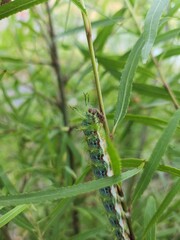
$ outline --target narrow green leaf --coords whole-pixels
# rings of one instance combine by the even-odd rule
[[[175,28],[177,29],[174,29],[170,31],[164,33],[158,36],[157,37],[155,42],[156,44],[162,42],[162,41],[166,41],[172,39],[173,39],[180,35],[180,28]]]
[[[14,218],[12,220],[13,223],[23,228],[29,230],[27,231],[31,231],[31,233],[34,233],[35,229],[34,231],[34,227],[30,221],[29,223],[29,219],[28,221],[24,215],[23,217],[23,213],[21,213]],[[0,214],[5,214],[7,213],[7,209],[5,210],[6,209],[1,209],[0,212]]]
[[[23,10],[28,9],[36,5],[47,1],[48,0],[15,0],[17,1],[13,1],[9,3],[5,4],[0,7],[0,19],[2,19],[8,17],[13,14],[17,13]]]
[[[104,46],[107,41],[108,38],[110,37],[116,23],[117,23],[121,20],[122,22],[122,16],[125,12],[125,8],[123,8],[119,10],[112,16],[111,20],[112,19],[115,21],[111,21],[111,25],[107,26],[104,27],[99,30],[98,29],[98,33],[96,39],[94,41],[94,48],[96,49],[96,53],[98,51],[102,51],[102,50]]]
[[[133,90],[134,90],[139,93],[146,96],[149,96],[155,99],[158,98],[169,100],[171,100],[170,96],[169,95],[165,89],[163,88],[158,87],[147,84],[134,83],[133,86]],[[179,91],[172,89],[178,101],[179,99],[180,101],[180,91]]]
[[[177,180],[177,181],[168,193],[160,205],[156,212],[151,219],[149,223],[144,232],[144,237],[145,237],[147,232],[151,227],[151,226],[155,224],[162,214],[168,207],[172,201],[175,196],[179,193],[180,187],[180,179]]]
[[[120,18],[106,18],[104,19],[99,20],[95,21],[92,21],[91,24],[93,29],[100,27],[104,27],[114,25],[112,24],[117,24],[120,20]],[[58,34],[57,33],[57,37],[63,37],[71,35],[76,34],[82,31],[84,32],[84,25],[83,25],[76,27],[68,29],[68,30],[62,33]]]
[[[178,196],[176,201],[174,200],[172,205],[166,210],[165,211],[160,217],[158,220],[158,222],[161,222],[166,220],[164,219],[170,218],[171,213],[172,214],[174,215],[174,211],[175,213],[179,207],[180,201],[179,197]]]
[[[18,215],[25,210],[28,206],[29,205],[19,205],[21,206],[17,206],[2,216],[0,218],[0,228],[7,224],[9,222]]]
[[[150,9],[147,14],[145,21],[144,30],[143,36],[144,36],[145,43],[143,48],[142,49],[142,55],[143,63],[146,63],[152,47],[155,41],[158,29],[160,18],[162,14],[164,9],[167,7],[169,0],[158,0],[160,1],[154,0]]]
[[[64,213],[72,202],[74,200],[71,198],[69,199],[63,199],[55,206],[53,208],[49,214],[48,217],[48,223],[47,221],[45,225],[45,221],[47,220],[41,222],[41,223],[44,228],[43,233],[47,232],[52,225],[53,225],[56,220],[57,222],[57,217],[60,218]],[[88,167],[86,167],[82,173],[82,175],[77,179],[76,179],[75,183],[77,184],[83,181],[85,177],[89,173],[91,169],[89,165]]]
[[[48,221],[44,222],[42,222],[42,226],[44,227],[43,232],[43,233],[47,232],[54,223],[56,220],[57,222],[57,217],[59,218],[67,211],[67,207],[68,209],[71,202],[72,204],[72,199],[62,199],[53,209],[53,211],[49,214],[48,219]]]
[[[115,130],[120,120],[121,121],[123,119],[127,111],[130,100],[130,96],[132,88],[132,84],[135,72],[137,68],[138,63],[140,56],[141,50],[144,44],[144,40],[141,36],[133,48],[129,56],[122,74],[118,95],[115,117],[114,122],[114,127],[113,132],[115,132]]]
[[[86,14],[86,9],[85,8],[82,4],[80,0],[72,0],[73,3],[85,14]]]
[[[136,122],[149,126],[153,126],[153,127],[162,129],[163,128],[167,125],[167,122],[163,120],[157,118],[146,116],[141,115],[127,114],[125,118],[126,120],[130,120]]]
[[[10,194],[17,194],[17,190],[16,189],[13,185],[4,171],[1,165],[0,166],[0,178],[2,182]],[[27,229],[32,232],[34,231],[33,225],[26,219],[26,217],[21,214],[15,217],[12,221],[16,224],[26,229]],[[5,208],[0,211],[2,214],[6,214]]]
[[[144,219],[144,223],[146,227],[152,217],[156,211],[156,202],[153,196],[150,196],[148,199],[147,204],[145,210]],[[152,224],[148,231],[147,232],[146,236],[146,240],[156,240],[155,225],[156,224]]]
[[[121,159],[122,167],[125,168],[136,168],[140,166],[142,164],[144,164],[145,167],[147,163],[148,162],[143,159],[131,158],[123,158],[125,159]],[[180,169],[166,165],[159,165],[157,169],[159,171],[171,174],[172,175],[180,177]]]
[[[1,165],[0,166],[0,178],[2,182],[7,189],[10,194],[16,194],[17,192],[17,191],[7,176],[4,171]]]
[[[104,187],[113,185],[130,178],[131,177],[137,174],[141,171],[141,166],[140,168],[131,170],[121,174],[121,176],[116,176],[108,177],[101,179],[95,180],[88,182],[71,186],[58,188],[49,190],[44,190],[36,192],[30,193],[26,193],[14,195],[2,196],[0,198],[0,205],[3,206],[19,205],[23,204],[36,203],[44,203],[44,201],[49,201],[73,197],[86,193],[97,190]]]
[[[134,192],[133,201],[136,201],[142,194],[147,187],[154,173],[158,167],[160,161],[162,157],[165,152],[169,142],[172,136],[175,131],[180,119],[180,110],[177,110],[174,114],[172,118],[170,120],[167,127],[166,127],[156,145],[155,146],[147,164],[145,167],[143,172],[141,176]]]
[[[112,167],[114,175],[120,175],[121,173],[121,160],[117,151],[111,140],[107,137],[106,136],[107,147],[107,151],[109,155],[111,162]]]
[[[171,58],[169,57],[179,56],[180,52],[180,47],[178,46],[176,47],[172,47],[168,49],[166,49],[166,51],[161,53],[161,54],[158,55],[160,56],[157,56],[157,59],[162,59],[160,58],[164,59]]]

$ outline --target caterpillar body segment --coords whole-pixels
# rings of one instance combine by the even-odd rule
[[[85,117],[82,123],[82,127],[86,140],[88,147],[89,154],[91,161],[93,173],[96,179],[113,176],[113,173],[111,167],[110,159],[108,154],[106,150],[107,149],[106,145],[106,141],[104,140],[105,134],[103,131],[103,117],[101,113],[96,109],[89,109],[86,113]],[[99,191],[107,216],[112,227],[112,230],[116,240],[130,240],[130,236],[127,225],[126,220],[126,216],[121,204],[122,204],[120,197],[119,198],[117,187],[113,185],[108,187],[102,188]]]

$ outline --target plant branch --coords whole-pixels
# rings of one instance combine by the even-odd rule
[[[158,61],[152,54],[151,52],[151,56],[154,63],[156,67],[157,71],[159,75],[159,77],[164,87],[169,94],[171,98],[174,105],[175,109],[179,109],[179,107],[180,107],[176,98],[173,92],[167,83],[166,84],[165,78],[160,67],[160,65]]]
[[[67,112],[67,105],[65,95],[65,85],[64,85],[66,78],[62,75],[60,61],[59,62],[58,50],[55,39],[55,34],[54,27],[52,21],[51,13],[48,1],[46,4],[47,14],[48,14],[49,26],[50,46],[50,52],[52,64],[52,66],[55,72],[59,86],[60,100],[61,105],[59,105],[60,110],[61,109],[63,117],[64,125],[64,126],[68,126],[69,124]],[[78,212],[75,208],[72,212],[72,222],[73,226],[74,234],[78,234],[80,229],[79,223],[79,219]],[[67,149],[69,157],[70,166],[73,171],[75,169],[75,165],[74,156],[72,151],[69,146]],[[68,135],[72,134],[71,133],[69,130]]]
[[[64,85],[64,78],[61,72],[61,68],[59,59],[58,52],[56,44],[55,37],[54,29],[51,16],[50,8],[48,3],[46,3],[46,7],[48,15],[49,25],[49,33],[51,41],[50,50],[51,59],[52,63],[52,66],[56,74],[57,79],[58,83],[60,96],[61,102],[61,109],[63,114],[63,118],[64,124],[66,127],[68,124],[67,107],[65,96]]]
[[[110,133],[106,116],[103,101],[101,89],[99,76],[98,69],[98,64],[95,55],[94,46],[93,48],[92,34],[92,30],[91,23],[87,14],[86,12],[86,14],[82,12],[82,15],[85,29],[86,33],[87,40],[89,49],[89,52],[91,60],[94,76],[95,83],[98,100],[100,110],[102,113],[104,117],[104,125],[106,133],[109,136]],[[81,1],[84,7],[84,1],[82,0]]]

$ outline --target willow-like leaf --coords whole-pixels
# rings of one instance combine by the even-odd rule
[[[140,197],[147,187],[154,173],[158,167],[160,161],[162,157],[165,152],[171,138],[176,129],[180,119],[180,109],[176,111],[173,116],[170,120],[167,126],[163,132],[154,149],[150,157],[138,182],[134,192],[133,201],[137,200]]]
[[[162,214],[168,207],[172,201],[175,196],[179,193],[180,187],[180,179],[178,179],[174,185],[168,193],[160,205],[156,212],[151,219],[149,223],[144,232],[144,238],[146,234],[151,227],[151,226],[155,224]]]
[[[47,0],[15,0],[17,1],[13,1],[3,5],[0,8],[0,19],[2,19],[8,17],[13,14],[20,12],[20,11],[28,9],[38,4],[45,2],[47,2]]]
[[[142,48],[144,44],[144,40],[141,36],[134,46],[129,56],[122,74],[118,95],[118,99],[117,102],[115,115],[113,132],[115,132],[115,130],[118,124],[124,117],[127,111],[129,105],[132,86],[134,75],[136,71],[138,64]]]
[[[71,186],[58,188],[49,190],[44,190],[36,192],[19,194],[15,195],[1,196],[0,199],[0,205],[3,206],[8,206],[25,204],[36,203],[44,203],[44,201],[51,201],[59,199],[63,199],[78,196],[78,195],[86,193],[97,190],[101,188],[113,185],[125,180],[137,174],[141,171],[141,167],[138,169],[134,169],[121,174],[121,176],[116,176],[108,177],[101,179],[95,180],[88,182]]]
[[[169,0],[158,0],[160,1],[154,0],[150,9],[147,14],[145,21],[144,30],[143,36],[144,36],[145,43],[143,48],[142,49],[142,55],[143,63],[146,63],[151,50],[156,38],[159,25],[160,18],[163,12],[163,11],[168,4]]]

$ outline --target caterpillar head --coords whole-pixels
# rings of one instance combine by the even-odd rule
[[[104,115],[103,117],[102,113],[100,113],[97,109],[93,108],[89,108],[88,110],[88,114],[89,113],[92,115],[97,117],[99,121],[99,122],[103,123],[104,121]]]

